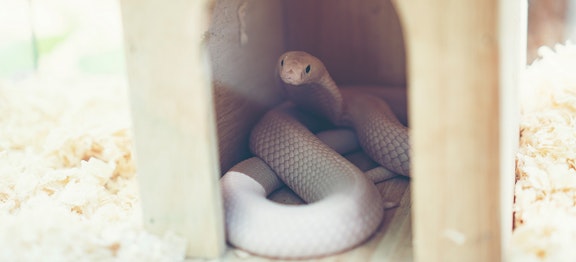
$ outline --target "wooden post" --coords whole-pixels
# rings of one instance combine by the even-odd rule
[[[525,1],[491,0],[465,1],[443,0],[434,1],[418,0],[396,0],[396,5],[403,23],[407,48],[409,75],[409,106],[413,157],[412,176],[414,249],[416,261],[501,261],[508,237],[511,232],[514,172],[514,153],[518,138],[517,106],[515,92],[519,81],[517,77],[524,62],[522,54],[525,50]]]
[[[151,231],[161,234],[169,229],[188,240],[187,256],[211,258],[219,256],[225,248],[221,200],[218,183],[219,175],[214,117],[209,69],[201,38],[207,30],[211,1],[201,0],[188,1],[184,0],[167,2],[156,0],[121,0],[124,29],[126,53],[135,136],[137,167],[145,226]]]

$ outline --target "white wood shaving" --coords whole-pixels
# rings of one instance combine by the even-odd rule
[[[564,45],[557,45],[554,50],[547,48],[540,49],[541,59],[527,68],[526,75],[527,89],[521,94],[523,109],[521,120],[521,130],[520,147],[517,156],[515,216],[515,226],[509,252],[509,261],[576,261],[576,250],[573,245],[576,241],[576,46],[570,43]]]
[[[133,160],[128,103],[124,79],[97,79],[85,78],[74,80],[30,79],[25,81],[0,83],[0,233],[0,261],[179,261],[184,259],[186,242],[181,238],[169,233],[160,237],[146,232],[142,227],[138,193]]]

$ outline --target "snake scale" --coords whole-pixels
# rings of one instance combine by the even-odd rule
[[[229,170],[220,180],[220,184],[224,202],[227,240],[230,244],[253,254],[277,258],[308,258],[332,254],[352,248],[369,238],[380,225],[384,211],[382,199],[374,183],[359,169],[340,154],[357,146],[355,140],[369,156],[383,167],[397,174],[409,175],[410,159],[409,154],[408,129],[399,122],[385,102],[374,96],[354,93],[343,95],[320,60],[305,52],[292,51],[284,53],[278,60],[277,70],[289,101],[267,112],[251,131],[250,148],[255,157],[244,160]],[[353,129],[354,133],[344,131],[333,135],[314,135],[301,121],[302,111],[323,117],[336,126]],[[266,196],[284,184],[290,188],[308,204],[304,205],[284,205],[267,200]],[[353,139],[339,139],[339,135]]]

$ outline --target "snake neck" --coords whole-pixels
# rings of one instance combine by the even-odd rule
[[[320,116],[328,118],[334,125],[342,125],[343,117],[343,98],[338,87],[328,73],[327,73],[317,81],[305,84],[297,85],[293,85],[284,83],[287,96],[294,104],[303,109],[311,112]]]

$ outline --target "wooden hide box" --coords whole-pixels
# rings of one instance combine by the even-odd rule
[[[275,0],[215,1],[205,0],[164,2],[159,0],[121,0],[135,133],[137,164],[146,227],[153,232],[175,231],[189,240],[188,253],[190,257],[221,257],[225,249],[222,207],[217,178],[236,163],[250,156],[247,143],[250,131],[262,114],[285,99],[274,71],[279,55],[288,50],[306,51],[322,59],[338,85],[364,89],[385,98],[402,121],[409,123],[412,148],[411,198],[413,203],[411,219],[415,261],[498,261],[502,259],[511,228],[514,169],[514,153],[518,132],[515,94],[525,51],[525,1],[373,0],[352,1],[340,0]],[[375,255],[367,258],[378,262],[382,257]]]

